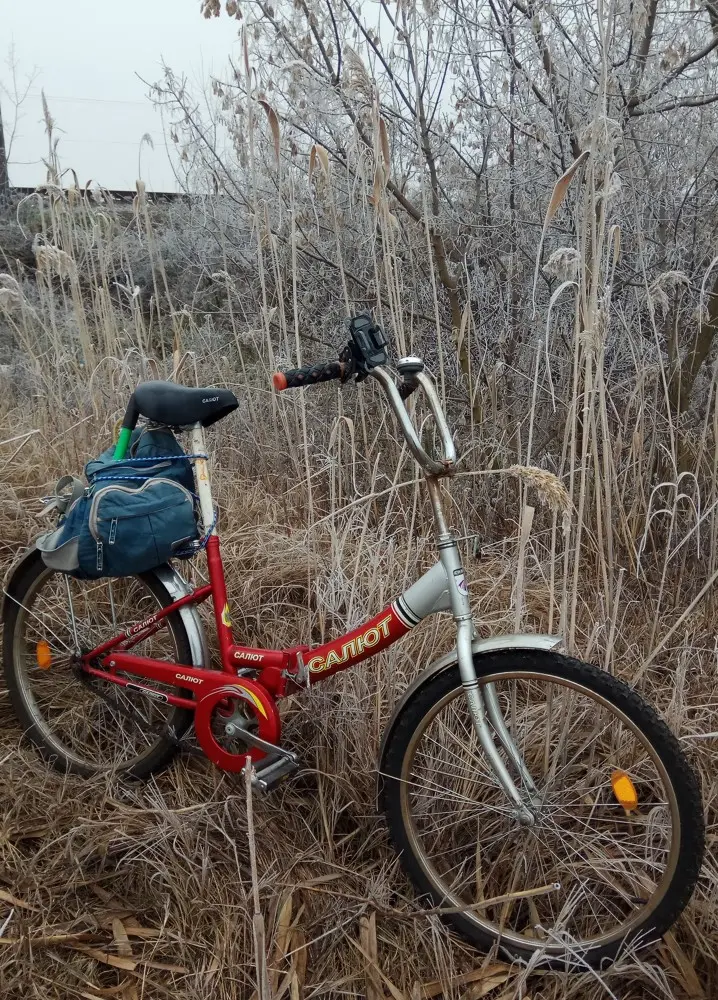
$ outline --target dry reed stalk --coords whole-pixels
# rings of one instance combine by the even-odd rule
[[[247,842],[249,854],[253,903],[252,923],[258,1000],[272,1000],[274,994],[270,984],[267,966],[266,937],[264,919],[261,907],[259,888],[255,834],[253,815],[253,790],[252,781],[254,770],[251,758],[247,756],[244,772],[245,780],[247,820]]]
[[[524,582],[526,551],[534,517],[534,508],[527,505],[523,509],[521,517],[518,545],[516,579],[515,580],[513,600],[514,608],[514,632],[517,634],[521,633],[524,610]]]
[[[621,567],[618,574],[616,588],[611,607],[609,632],[606,647],[603,666],[606,671],[614,673],[614,669],[613,656],[616,637],[618,617],[622,589],[625,573],[625,568]]]

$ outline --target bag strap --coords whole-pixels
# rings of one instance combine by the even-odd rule
[[[48,513],[55,510],[64,515],[68,510],[85,492],[85,484],[79,479],[70,475],[65,475],[58,480],[55,487],[55,492],[54,496],[50,498],[42,513]]]

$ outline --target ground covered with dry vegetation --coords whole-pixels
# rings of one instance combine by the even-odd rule
[[[0,988],[3,997],[158,999],[364,997],[518,1000],[708,1000],[718,994],[717,730],[718,426],[715,135],[715,5],[657,10],[657,4],[537,8],[531,4],[383,4],[379,31],[358,5],[257,5],[229,73],[203,104],[168,70],[152,94],[163,106],[192,197],[169,206],[151,205],[140,183],[134,206],[118,206],[102,191],[62,190],[51,110],[46,108],[51,186],[5,212],[0,228],[0,570],[45,526],[38,498],[110,443],[132,387],[144,378],[233,388],[241,408],[209,435],[234,624],[247,644],[277,646],[316,641],[355,624],[403,590],[432,560],[429,518],[414,467],[375,388],[325,387],[284,399],[268,388],[273,367],[335,357],[345,315],[370,307],[388,328],[394,354],[421,353],[436,377],[463,458],[452,492],[453,527],[461,535],[480,633],[561,632],[570,650],[635,684],[679,735],[701,778],[707,828],[706,862],[694,900],[663,943],[599,973],[545,973],[475,953],[419,909],[390,849],[375,803],[376,754],[384,722],[410,678],[451,645],[450,621],[426,621],[392,651],[284,706],[286,742],[299,753],[304,769],[268,798],[247,802],[245,786],[190,753],[145,786],[67,778],[49,770],[23,742],[4,692],[0,694]],[[533,481],[506,472],[516,466],[546,469],[560,478],[570,498],[569,517],[553,509]],[[264,941],[255,948],[256,910],[264,922]],[[242,19],[242,6],[230,1],[224,13]],[[269,989],[262,989],[259,966],[267,960]]]
[[[256,978],[252,928],[253,898],[246,791],[242,779],[221,775],[202,759],[186,755],[150,784],[134,786],[64,777],[48,769],[21,738],[5,698],[2,703],[2,965],[4,997],[251,997]],[[392,854],[374,801],[376,752],[383,724],[396,698],[419,669],[450,644],[450,623],[427,622],[392,652],[286,705],[286,743],[298,750],[306,769],[267,798],[254,798],[252,830],[257,852],[256,872],[273,996],[378,997],[710,997],[715,941],[715,862],[712,839],[700,891],[674,934],[648,955],[627,956],[609,972],[595,975],[532,974],[471,950],[419,910]],[[415,486],[349,509],[340,498],[335,516],[309,522],[303,486],[290,483],[282,468],[288,458],[279,420],[269,442],[254,420],[273,426],[271,399],[262,389],[247,390],[246,410],[212,437],[232,607],[238,632],[250,643],[279,645],[340,630],[399,591],[432,558],[425,527],[409,542],[410,522],[424,523],[423,501],[415,497]],[[40,523],[37,498],[71,457],[93,454],[104,442],[101,413],[120,414],[122,394],[86,395],[87,421],[71,432],[78,415],[37,400],[32,428],[22,397],[5,394],[4,425],[31,434],[3,467],[3,559],[5,566]],[[640,685],[689,744],[692,760],[700,767],[710,823],[715,796],[714,739],[689,740],[712,730],[712,655],[680,643],[643,675]],[[484,545],[480,562],[466,551],[478,619],[485,634],[513,630],[512,586],[516,575],[516,539],[508,537]],[[652,625],[645,612],[646,590],[625,582],[613,655],[616,670],[629,680],[642,670],[641,645]],[[531,630],[546,630],[551,595],[540,565],[547,534],[538,532],[525,581],[525,625]],[[510,511],[517,501],[517,489],[507,484],[492,489],[462,482],[464,521],[485,538],[487,508]],[[334,490],[341,497],[347,470],[331,469],[317,457],[313,465],[316,510],[321,511]],[[602,660],[606,644],[595,635],[596,611],[588,592],[579,612],[582,645],[590,659]]]
[[[637,682],[682,737],[701,774],[709,824],[709,852],[697,896],[673,935],[648,955],[628,956],[601,976],[533,973],[476,953],[447,932],[435,917],[422,917],[392,854],[375,804],[376,754],[383,725],[396,699],[417,672],[451,644],[450,621],[426,622],[393,651],[285,706],[286,742],[298,751],[306,769],[266,799],[255,799],[250,831],[244,784],[190,754],[146,786],[66,778],[48,769],[22,740],[5,695],[2,700],[1,966],[3,997],[251,997],[257,977],[252,933],[254,900],[248,837],[256,842],[256,885],[264,921],[272,996],[567,998],[709,997],[714,982],[716,879],[714,848],[715,768],[713,650],[711,597],[697,604],[645,670],[646,655],[676,623],[698,589],[687,563],[684,589],[672,593],[661,624],[653,619],[659,585],[623,573],[618,605],[612,613],[588,573],[582,569],[574,608],[575,650]],[[40,500],[64,471],[76,471],[110,439],[132,383],[184,364],[180,381],[232,386],[242,408],[209,435],[235,627],[248,644],[280,646],[323,637],[358,622],[403,589],[433,559],[427,509],[411,464],[372,388],[318,391],[304,400],[278,400],[267,388],[268,367],[260,356],[227,339],[222,358],[202,332],[194,329],[184,362],[176,340],[150,364],[132,347],[86,366],[53,350],[12,359],[2,376],[2,569],[43,526]],[[468,456],[454,488],[454,528],[467,538],[465,552],[480,630],[485,634],[514,630],[517,614],[527,631],[555,631],[571,617],[570,599],[561,610],[561,527],[533,490],[502,474],[475,476]],[[3,285],[24,298],[10,321],[49,322],[48,307],[60,308],[64,323],[75,307],[61,287],[44,287],[40,273],[21,286]],[[522,498],[535,505],[532,537],[520,555],[518,527]],[[484,465],[503,465],[497,454]]]

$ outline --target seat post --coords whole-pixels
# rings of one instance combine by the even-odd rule
[[[206,547],[207,564],[213,597],[213,607],[222,661],[222,669],[234,675],[235,671],[231,659],[233,640],[229,606],[227,599],[226,584],[220,550],[219,540],[214,522],[214,510],[209,477],[207,458],[195,458],[195,476],[204,530],[211,532]],[[206,448],[204,430],[201,423],[195,423],[191,429],[192,451],[195,455],[206,455]]]
[[[209,477],[208,463],[206,458],[196,458],[195,463],[195,475],[200,504],[200,508],[204,530],[208,531],[211,527],[211,534],[215,534],[214,519],[214,510]],[[204,430],[200,422],[193,424],[191,429],[192,451],[194,455],[206,455],[206,448]]]

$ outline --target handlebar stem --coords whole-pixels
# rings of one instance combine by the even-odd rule
[[[429,455],[423,447],[392,375],[384,366],[377,366],[368,373],[379,381],[397,418],[409,448],[417,462],[428,475],[439,476],[451,475],[455,471],[456,453],[451,433],[442,407],[431,378],[423,371],[411,376],[417,381],[420,388],[424,390],[430,410],[436,422],[442,444],[443,456],[438,459]]]

